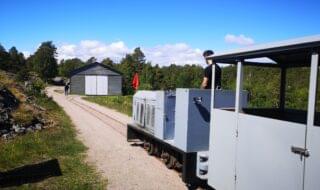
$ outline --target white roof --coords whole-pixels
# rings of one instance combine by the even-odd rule
[[[138,91],[134,94],[134,98],[144,99],[155,100],[156,98],[156,91],[138,90],[140,91]]]
[[[315,36],[311,36],[293,39],[282,41],[269,43],[258,45],[254,45],[239,49],[235,50],[228,51],[212,55],[207,58],[213,58],[215,57],[229,55],[234,54],[238,54],[243,53],[256,51],[270,49],[283,47],[290,46],[299,45],[317,42],[320,42],[320,35],[313,35]]]

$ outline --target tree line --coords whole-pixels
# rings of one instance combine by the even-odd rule
[[[139,77],[140,83],[139,89],[150,90],[165,90],[178,88],[199,88],[202,79],[203,73],[203,67],[196,65],[187,65],[181,66],[173,64],[169,66],[160,67],[159,65],[152,65],[152,62],[146,61],[145,56],[141,49],[138,47],[130,54],[126,54],[124,58],[122,58],[120,62],[116,63],[109,58],[105,58],[100,62],[103,64],[121,72],[123,77],[123,93],[127,95],[133,94],[134,90],[132,87],[132,80],[135,73],[138,73]],[[61,60],[58,69],[59,76],[68,77],[71,71],[75,69],[91,63],[97,60],[93,57],[86,61],[76,58],[73,59]]]
[[[115,63],[112,59],[108,58],[103,59],[101,63],[106,65],[121,72],[123,77],[123,95],[131,95],[135,92],[132,87],[132,80],[135,73],[139,73],[140,85],[139,89],[154,90],[164,90],[180,88],[199,88],[203,76],[204,68],[198,65],[184,65],[182,66],[173,64],[161,67],[153,64],[145,59],[145,55],[140,48],[137,48],[131,53],[124,56],[119,63]],[[51,41],[47,41],[42,43],[34,54],[27,58],[13,46],[8,52],[4,47],[0,45],[0,69],[16,73],[19,79],[23,80],[27,77],[29,72],[36,72],[45,82],[56,76],[69,77],[72,70],[97,61],[97,58],[92,57],[85,61],[77,58],[71,59],[61,60],[59,64],[56,58],[57,54],[57,49]],[[244,89],[248,91],[250,96],[249,107],[279,107],[280,69],[275,68],[273,69],[260,67],[246,66],[244,69]],[[309,77],[309,68],[294,68],[288,70],[287,74],[286,95],[286,107],[293,108],[306,109],[307,105]],[[232,66],[222,67],[222,87],[225,89],[235,89],[236,67]]]
[[[152,90],[157,90],[161,89],[165,90],[179,88],[198,88],[200,85],[203,73],[203,67],[196,65],[187,65],[181,66],[173,64],[169,66],[161,67],[158,65],[154,65],[150,62],[145,60],[145,56],[141,49],[138,47],[130,54],[126,54],[118,64],[108,57],[102,60],[101,63],[106,65],[121,72],[123,77],[123,94],[130,95],[134,93],[132,86],[132,79],[135,73],[138,73],[140,81],[140,85],[139,89]],[[17,74],[21,80],[27,79],[28,73],[31,72],[37,73],[40,78],[47,82],[51,79],[57,76],[68,78],[73,70],[83,66],[98,61],[94,56],[85,61],[78,58],[60,60],[59,64],[56,58],[57,54],[57,47],[50,41],[41,43],[36,52],[27,58],[14,47],[10,48],[8,52],[0,43],[0,69],[8,71]]]
[[[46,81],[54,77],[58,74],[58,66],[56,58],[57,53],[56,51],[57,49],[51,41],[42,43],[34,54],[27,58],[25,58],[24,53],[20,52],[14,47],[10,48],[8,53],[5,48],[0,44],[0,69],[11,72],[16,74],[20,80],[24,80],[28,78],[29,72],[33,72],[37,73],[40,78]]]

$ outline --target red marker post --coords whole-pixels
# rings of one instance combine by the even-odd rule
[[[139,87],[139,78],[138,73],[135,73],[135,74],[132,81],[132,86],[136,91]]]

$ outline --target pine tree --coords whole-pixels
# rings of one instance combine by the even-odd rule
[[[32,57],[31,58],[30,57],[32,70],[39,74],[40,77],[46,81],[49,81],[47,80],[56,76],[58,71],[57,60],[55,59],[56,53],[56,48],[51,41],[46,41],[48,42],[43,42]]]

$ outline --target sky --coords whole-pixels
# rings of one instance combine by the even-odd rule
[[[319,10],[320,0],[270,0],[266,1],[252,0],[232,0],[226,1],[206,0],[78,0],[0,0],[0,43],[7,49],[14,46],[27,56],[35,52],[41,43],[45,41],[53,41],[57,48],[57,60],[77,57],[85,60],[94,55],[100,61],[108,56],[118,63],[124,55],[132,52],[134,48],[140,47],[146,55],[146,59],[154,64],[165,65],[174,64],[205,64],[201,56],[204,50],[211,49],[216,52],[220,52],[245,46],[320,34],[320,14]]]

